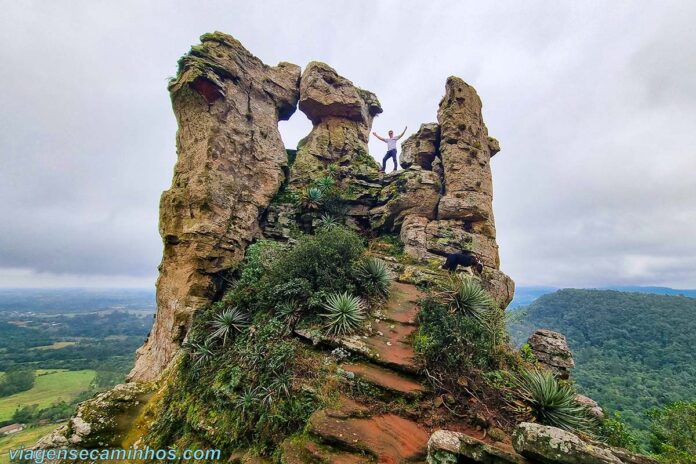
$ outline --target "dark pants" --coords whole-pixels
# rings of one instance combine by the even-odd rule
[[[387,162],[391,158],[393,158],[394,166],[395,171],[397,168],[397,150],[395,149],[390,149],[392,150],[388,150],[383,159],[382,166],[382,171],[385,171]]]

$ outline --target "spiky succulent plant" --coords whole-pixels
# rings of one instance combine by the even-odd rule
[[[386,297],[389,295],[391,282],[388,269],[384,261],[378,258],[371,257],[359,262],[357,266],[356,273],[360,281],[360,284],[368,294]]]
[[[586,407],[575,401],[576,393],[571,385],[559,382],[551,371],[537,369],[526,369],[521,371],[517,378],[518,391],[525,403],[529,406],[531,413],[538,422],[547,425],[552,426],[573,432],[583,432],[588,433],[592,432],[594,422],[588,414]]]
[[[477,280],[472,277],[460,274],[449,275],[449,276],[438,283],[438,298],[452,310],[481,321],[486,313],[493,305],[493,301]]]
[[[363,303],[359,298],[346,292],[342,293],[335,293],[328,295],[324,304],[325,313],[321,314],[327,321],[326,326],[327,332],[332,335],[344,335],[352,333],[359,329],[362,323],[365,319],[365,312]]]
[[[215,339],[222,338],[223,345],[226,344],[228,338],[237,333],[241,332],[247,328],[249,322],[247,314],[238,308],[235,307],[231,308],[227,308],[214,316],[211,322],[212,331],[211,338]]]

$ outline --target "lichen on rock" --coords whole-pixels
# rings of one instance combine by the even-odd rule
[[[201,42],[179,61],[178,75],[168,84],[173,108],[178,122],[177,143],[178,157],[171,188],[163,193],[160,204],[160,231],[164,244],[164,252],[157,284],[157,312],[154,326],[144,346],[138,350],[136,364],[128,379],[139,381],[154,380],[169,363],[187,334],[193,313],[211,302],[219,293],[223,283],[223,274],[243,258],[246,246],[260,235],[258,219],[283,182],[287,156],[278,128],[278,121],[289,118],[295,110],[299,95],[300,67],[284,62],[275,67],[266,66],[229,35],[216,32],[201,36]]]

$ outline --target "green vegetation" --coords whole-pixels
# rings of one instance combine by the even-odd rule
[[[696,396],[696,320],[696,299],[685,297],[593,290],[577,290],[567,289],[540,297],[526,309],[527,315],[509,326],[513,338],[520,345],[536,328],[547,328],[565,334],[576,363],[572,376],[581,391],[596,400],[610,413],[619,412],[622,420],[637,430],[636,435],[641,447],[646,450],[649,440],[649,419],[647,411],[681,400],[692,401]]]
[[[696,464],[696,402],[675,402],[661,409],[652,410],[650,414],[652,421],[650,429],[651,435],[650,443],[654,452],[658,453],[660,461],[666,464]]]
[[[213,330],[211,334],[211,338],[222,338],[223,345],[226,344],[228,337],[232,336],[236,333],[241,333],[248,325],[248,316],[243,311],[235,307],[233,308],[227,308],[214,316],[211,322],[211,326]]]
[[[8,456],[9,450],[19,448],[23,446],[27,447],[35,444],[37,440],[53,431],[59,424],[54,423],[52,424],[31,427],[19,432],[4,437],[0,437],[0,464],[10,464],[9,454]]]
[[[29,390],[0,399],[0,422],[7,422],[19,407],[37,405],[38,409],[46,408],[62,401],[71,402],[80,396],[80,394],[88,390],[97,373],[93,370],[70,371],[57,370],[53,371],[38,371],[34,386]]]
[[[534,369],[522,369],[517,380],[517,385],[522,398],[531,409],[531,413],[539,423],[556,427],[573,432],[589,432],[593,430],[596,424],[590,419],[587,409],[575,401],[576,392],[571,384],[557,380],[551,371]]]
[[[345,292],[331,294],[327,296],[324,306],[326,312],[321,315],[327,319],[326,327],[329,334],[336,335],[345,335],[354,333],[360,328],[365,318],[364,306],[360,299]]]
[[[0,398],[12,395],[21,392],[29,390],[33,387],[35,379],[35,374],[34,370],[25,368],[14,368],[3,374],[2,378],[0,378]]]
[[[493,305],[493,301],[475,278],[461,274],[450,274],[439,282],[437,288],[438,291],[437,296],[451,311],[459,312],[466,316],[481,321]]]
[[[383,260],[372,257],[363,260],[358,264],[356,272],[360,279],[363,291],[369,295],[385,298],[389,296],[391,281],[387,267]]]
[[[226,452],[250,447],[263,454],[270,454],[284,438],[302,429],[311,413],[324,404],[330,403],[335,392],[335,366],[290,334],[296,324],[324,331],[328,318],[332,333],[350,333],[360,327],[366,306],[358,296],[365,283],[357,268],[365,250],[362,239],[353,232],[332,223],[319,228],[314,235],[301,236],[293,247],[262,240],[250,246],[244,261],[233,273],[233,282],[221,300],[197,315],[188,337],[187,356],[183,357],[165,394],[153,404],[151,413],[158,418],[145,439],[150,446],[162,447],[174,444],[178,446],[216,447]],[[236,308],[236,317],[230,313],[222,317],[229,308]]]

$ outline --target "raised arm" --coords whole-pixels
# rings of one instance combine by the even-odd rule
[[[386,140],[378,135],[376,132],[372,132],[373,135],[380,140],[384,142],[386,142]]]
[[[403,132],[397,137],[395,138],[398,139],[402,138],[405,133],[407,129],[407,126],[406,126]]]

